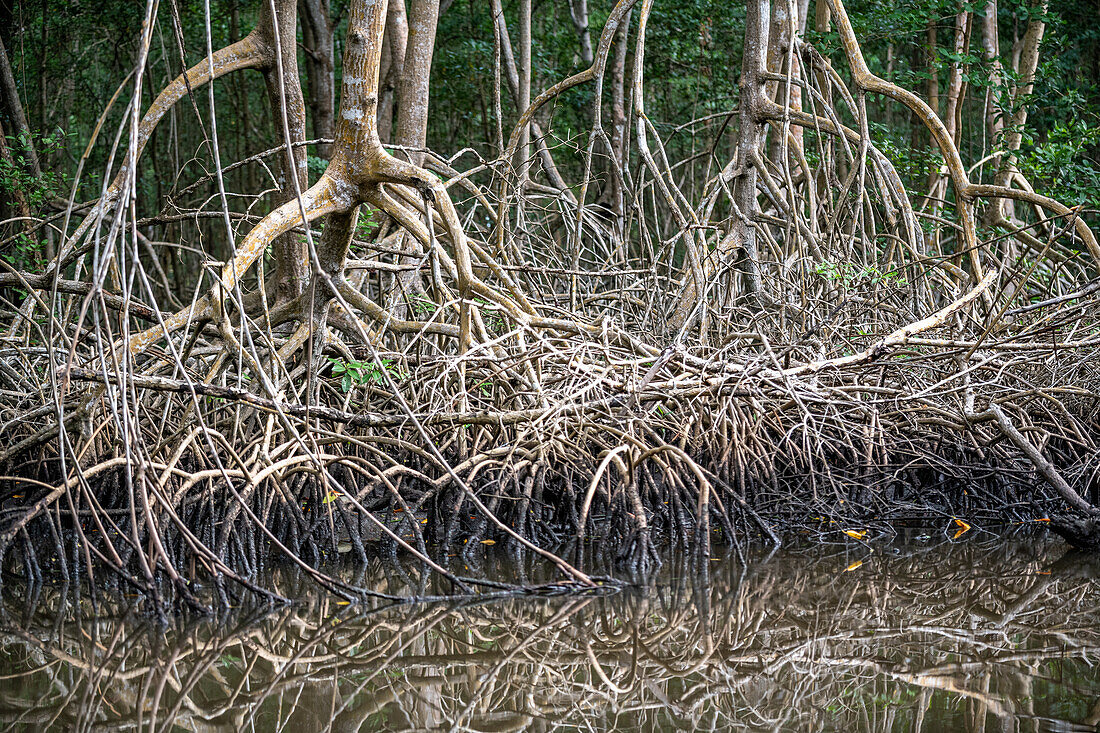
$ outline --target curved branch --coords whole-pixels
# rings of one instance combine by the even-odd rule
[[[249,269],[274,239],[301,224],[310,222],[335,211],[347,209],[355,203],[344,186],[335,181],[326,172],[317,183],[303,194],[301,201],[293,200],[284,204],[269,214],[252,229],[238,248],[232,261],[223,268],[220,280],[221,291],[216,289],[192,305],[177,312],[160,324],[132,336],[127,343],[128,352],[135,355],[142,353],[155,342],[193,321],[208,320],[215,315],[215,304],[222,294],[233,289],[242,275]],[[304,208],[306,214],[304,223],[301,212]]]

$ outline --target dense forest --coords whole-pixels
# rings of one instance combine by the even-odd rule
[[[62,576],[142,594],[158,612],[176,603],[206,610],[242,597],[277,599],[264,577],[272,563],[292,563],[329,591],[353,601],[369,593],[326,572],[326,559],[405,552],[464,593],[514,590],[461,576],[445,559],[495,544],[541,554],[561,570],[563,588],[594,585],[585,560],[593,554],[636,569],[653,566],[670,543],[705,554],[713,543],[778,542],[785,531],[845,519],[875,522],[930,516],[970,524],[1048,520],[1065,532],[1100,514],[1100,243],[1100,7],[1080,0],[885,3],[878,0],[748,0],[744,7],[707,0],[96,0],[0,1],[0,564],[27,579]]]

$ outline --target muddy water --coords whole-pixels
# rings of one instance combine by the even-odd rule
[[[0,627],[0,730],[189,730],[193,731],[532,730],[1094,731],[1100,721],[1100,587],[1100,562],[1064,555],[1065,545],[1043,537],[1009,538],[972,531],[954,540],[950,528],[933,528],[887,540],[825,535],[823,543],[795,543],[769,556],[757,552],[745,565],[732,558],[712,558],[701,573],[672,558],[656,575],[615,595],[392,607],[365,610],[320,597],[258,618],[195,622],[164,631],[137,615],[101,610],[99,619],[58,612],[60,590],[46,588],[27,599],[8,581]],[[489,547],[467,572],[534,582],[547,570],[504,560]],[[379,563],[357,579],[388,591],[416,582],[416,569]],[[291,593],[295,578],[278,581]]]

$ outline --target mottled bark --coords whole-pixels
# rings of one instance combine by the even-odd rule
[[[763,289],[760,270],[755,220],[758,213],[757,186],[757,171],[753,162],[763,142],[764,126],[764,109],[768,100],[763,76],[766,72],[770,17],[770,0],[749,0],[747,7],[745,41],[740,91],[739,127],[735,166],[741,173],[734,182],[734,203],[736,208],[730,232],[740,245],[741,255],[738,265],[745,277],[745,288],[749,294],[760,294]]]
[[[621,228],[625,209],[624,194],[622,182],[626,160],[627,137],[626,133],[627,123],[625,97],[625,84],[630,18],[629,13],[621,26],[616,37],[615,54],[610,67],[611,89],[611,99],[610,122],[611,130],[610,173],[605,198],[615,214]]]

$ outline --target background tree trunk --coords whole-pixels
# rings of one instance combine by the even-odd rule
[[[300,0],[303,36],[306,53],[306,65],[309,93],[309,104],[314,138],[332,139],[334,135],[335,79],[334,25],[331,18],[329,0]],[[324,143],[317,146],[317,154],[328,161],[330,155],[330,144]]]
[[[587,0],[569,0],[570,15],[579,38],[580,48],[579,56],[583,67],[589,67],[593,62],[593,50],[589,28],[589,17]]]
[[[10,123],[10,134],[24,140],[24,148],[23,152],[28,172],[37,178],[42,174],[34,144],[32,133],[27,121],[7,52],[1,40],[0,42],[0,94],[2,94],[4,111]]]
[[[403,78],[409,31],[405,0],[393,0],[389,3],[386,29],[383,45],[381,64],[381,85],[379,99],[378,124],[380,137],[383,142],[392,142],[396,88],[399,80]]]
[[[297,5],[295,0],[263,0],[267,18],[260,22],[273,22],[277,32],[279,47],[274,50],[281,59],[281,71],[276,63],[264,69],[264,78],[276,133],[276,139],[282,141],[284,108],[291,144],[306,141],[306,117],[297,61]],[[277,304],[287,302],[300,295],[308,276],[308,266],[304,244],[295,233],[286,233],[272,242],[272,251],[275,267],[274,297]],[[293,199],[299,191],[305,191],[308,186],[306,147],[297,144],[281,156],[280,192],[275,201],[276,207]]]
[[[740,243],[741,253],[738,265],[745,278],[745,291],[757,296],[763,289],[755,224],[758,213],[757,186],[757,171],[754,163],[763,141],[763,111],[767,98],[764,76],[767,66],[770,14],[770,0],[749,0],[747,7],[745,40],[740,90],[739,126],[735,168],[740,172],[734,183],[734,203],[736,207],[731,227],[735,240]]]
[[[431,69],[434,50],[440,0],[410,0],[408,19],[408,39],[403,68],[396,87],[396,102],[397,108],[396,127],[393,141],[395,145],[422,148],[426,143],[429,103],[429,93]],[[409,152],[406,157],[418,166],[423,160],[423,154]]]
[[[394,145],[415,148],[426,148],[431,72],[439,10],[439,0],[411,0],[408,15],[408,37],[402,73],[398,78],[396,92],[397,115],[393,141]],[[390,296],[391,309],[402,318],[408,309],[408,299],[425,292],[423,280],[418,270],[404,270],[394,280],[394,288]],[[420,259],[420,249],[409,236],[403,234],[402,243],[406,254],[399,257],[399,263],[405,265],[416,264]],[[397,156],[420,166],[425,157],[423,152],[408,150],[396,152]]]

